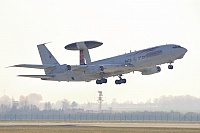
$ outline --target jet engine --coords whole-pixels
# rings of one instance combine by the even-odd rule
[[[62,65],[56,65],[55,69],[52,71],[56,73],[61,73],[66,71],[70,71],[71,70],[71,66],[69,65],[64,64]]]
[[[142,70],[142,75],[148,75],[158,73],[162,70],[161,69],[159,66],[155,66],[148,68],[143,71]]]

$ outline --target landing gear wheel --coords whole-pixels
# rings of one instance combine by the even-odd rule
[[[115,84],[118,84],[116,85],[121,84],[121,80],[115,80]]]
[[[103,78],[99,80],[96,80],[96,84],[98,84],[107,83],[107,79]]]
[[[101,80],[96,80],[96,84],[102,84]]]
[[[168,69],[173,69],[173,65],[168,65]]]
[[[119,80],[115,80],[115,84],[119,85],[120,84],[124,83],[125,84],[126,83],[126,79],[121,79]]]
[[[121,83],[126,83],[126,79],[121,79]]]
[[[103,78],[102,80],[101,78],[102,83],[107,83],[107,79]]]

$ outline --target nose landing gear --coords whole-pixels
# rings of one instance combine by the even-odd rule
[[[173,65],[169,64],[171,65],[168,65],[168,69],[173,69]]]
[[[173,61],[169,61],[168,69],[173,69],[173,65],[170,65],[175,62]]]

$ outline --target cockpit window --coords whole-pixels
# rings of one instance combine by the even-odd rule
[[[181,48],[181,46],[175,45],[177,46],[173,46],[173,48]]]

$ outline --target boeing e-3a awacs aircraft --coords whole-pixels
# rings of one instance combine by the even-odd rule
[[[10,67],[20,67],[40,69],[44,69],[46,75],[18,75],[18,76],[35,78],[39,78],[43,80],[58,81],[84,81],[88,82],[96,79],[96,84],[107,83],[107,78],[113,76],[118,76],[120,79],[115,80],[115,84],[119,84],[126,83],[126,79],[123,79],[122,76],[124,74],[136,71],[140,71],[144,75],[148,75],[160,72],[161,68],[158,65],[169,63],[168,68],[173,70],[173,65],[174,61],[178,59],[182,59],[187,51],[187,49],[178,45],[172,44],[163,45],[150,48],[133,52],[104,59],[92,62],[90,56],[88,49],[94,48],[99,46],[103,44],[103,43],[95,41],[86,41],[80,42],[70,44],[65,46],[65,49],[70,50],[80,50],[80,65],[72,65],[66,64],[60,65],[59,63],[47,48],[44,44],[37,45],[40,56],[41,57],[42,65],[25,64],[15,65]]]

